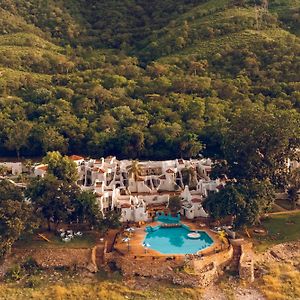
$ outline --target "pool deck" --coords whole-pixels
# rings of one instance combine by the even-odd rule
[[[147,233],[145,230],[146,226],[156,226],[162,223],[158,222],[152,222],[141,226],[140,228],[135,228],[134,232],[129,234],[128,232],[122,232],[117,239],[115,243],[114,248],[120,253],[127,256],[142,257],[148,256],[155,257],[184,257],[186,254],[164,254],[149,248],[145,252],[145,248],[143,246],[143,242]],[[204,249],[197,252],[197,254],[200,254],[204,256],[215,253],[217,251],[222,249],[220,240],[217,235],[213,232],[206,226],[202,226],[198,223],[194,223],[190,221],[186,220],[181,220],[181,223],[187,225],[192,230],[204,231],[210,236],[213,241],[212,245]],[[127,236],[130,236],[129,248],[127,243],[122,241],[122,239]]]

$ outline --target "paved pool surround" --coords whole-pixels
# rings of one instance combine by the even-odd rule
[[[157,250],[150,247],[145,249],[144,244],[147,233],[145,229],[150,226],[153,227],[161,225],[163,223],[155,221],[157,222],[146,223],[148,224],[144,225],[143,224],[140,228],[136,228],[135,232],[132,235],[129,244],[129,248],[127,243],[122,242],[122,233],[119,237],[114,247],[116,248],[118,252],[123,253],[123,255],[127,255],[135,257],[141,257],[145,256],[160,257],[158,256],[165,257],[173,256],[180,257],[184,257],[185,253],[163,253]],[[192,231],[198,231],[206,233],[213,242],[210,246],[198,251],[198,254],[209,255],[215,252],[216,249],[221,249],[221,243],[218,238],[216,234],[212,232],[206,227],[199,226],[198,224],[186,220],[182,220],[181,223],[187,226]]]
[[[179,223],[177,226],[163,226],[164,224],[153,227],[147,227],[146,230],[147,233],[143,242],[143,246],[154,250],[160,253],[165,254],[195,254],[209,247],[214,243],[210,236],[204,231],[197,231],[200,237],[196,238],[192,238],[187,235],[192,232],[197,232],[190,229],[187,225]]]

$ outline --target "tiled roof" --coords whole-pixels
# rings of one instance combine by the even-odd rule
[[[166,172],[167,173],[176,173],[171,169],[167,169]]]
[[[201,201],[201,199],[199,198],[193,198],[191,201],[194,203],[200,203]]]
[[[47,171],[48,170],[48,166],[46,165],[40,165],[42,166],[37,166],[36,169],[44,171]]]
[[[68,157],[70,158],[68,159],[74,160],[72,161],[83,160],[84,158],[84,157],[76,155],[72,155]]]

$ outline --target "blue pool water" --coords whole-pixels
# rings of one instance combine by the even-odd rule
[[[213,241],[207,233],[203,231],[198,231],[201,233],[201,237],[198,239],[191,239],[186,236],[191,231],[184,227],[168,228],[164,228],[160,227],[160,228],[154,231],[147,233],[143,244],[148,244],[148,248],[155,250],[163,254],[193,254],[200,250],[202,250],[212,245]]]

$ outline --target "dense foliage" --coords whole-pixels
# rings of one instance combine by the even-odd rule
[[[260,222],[260,216],[269,211],[274,200],[274,189],[271,183],[267,181],[250,180],[252,181],[242,181],[238,183],[232,183],[227,185],[217,193],[212,193],[204,200],[204,208],[210,212],[211,217],[217,219],[229,216],[234,216],[234,225],[237,227],[248,225],[254,225]]]
[[[2,180],[0,183],[0,257],[10,251],[12,246],[16,240],[20,237],[22,233],[32,230],[38,224],[36,219],[33,213],[33,208],[31,204],[25,201],[22,191],[10,182],[6,180]]]
[[[151,6],[146,0],[118,1],[79,1],[5,0],[0,2],[0,73],[0,155],[39,156],[56,149],[62,153],[79,153],[96,156],[109,155],[132,158],[168,158],[178,156],[188,157],[197,155],[201,150],[205,155],[222,157],[229,155],[223,146],[228,140],[238,117],[257,110],[257,119],[275,115],[278,122],[270,126],[284,127],[282,131],[273,133],[273,141],[278,140],[284,135],[284,146],[278,144],[278,154],[295,134],[290,136],[289,130],[299,117],[300,99],[299,68],[300,44],[297,34],[299,1],[271,1],[268,10],[257,9],[262,3],[258,1],[203,0],[151,1]],[[289,115],[293,116],[293,123],[287,124]]]
[[[48,166],[48,171],[45,177],[41,178],[32,178],[25,191],[25,195],[29,199],[35,214],[39,216],[42,221],[46,221],[48,225],[48,229],[51,230],[51,223],[56,227],[61,223],[72,223],[86,224],[92,227],[103,229],[110,226],[109,220],[103,220],[103,216],[99,209],[98,203],[96,198],[96,194],[88,191],[82,191],[76,183],[78,174],[77,169],[73,161],[57,152],[48,152],[44,159]],[[111,225],[115,227],[115,220]]]

